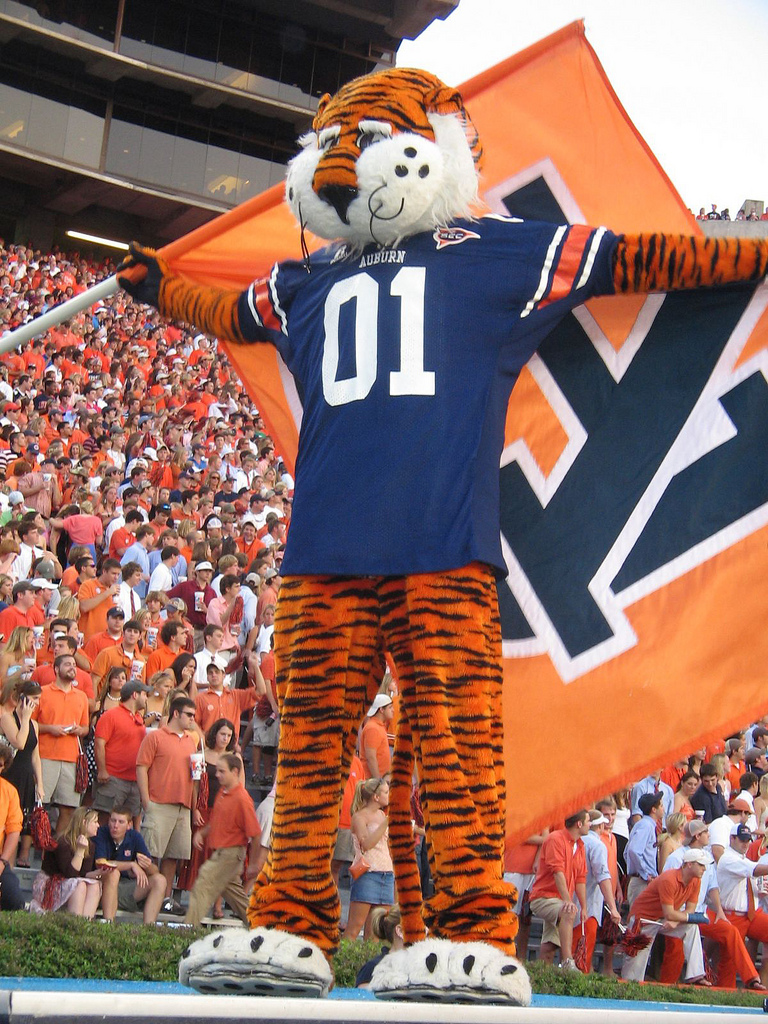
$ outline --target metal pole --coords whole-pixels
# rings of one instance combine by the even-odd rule
[[[42,334],[116,292],[119,288],[117,277],[113,275],[77,296],[57,306],[26,324],[0,337],[0,354],[4,354],[17,348],[25,342]]]

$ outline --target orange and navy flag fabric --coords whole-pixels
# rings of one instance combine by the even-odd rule
[[[768,712],[768,694],[764,682],[768,636],[764,582],[768,573],[768,353],[768,285],[708,293],[601,298],[575,310],[550,336],[524,370],[510,400],[501,470],[501,530],[509,577],[499,585],[504,657],[504,718],[510,843]],[[697,233],[697,225],[622,108],[580,24],[575,23],[466,83],[461,90],[485,148],[482,198],[493,212],[560,223],[604,225],[615,231],[660,230]],[[174,267],[196,278],[240,285],[266,273],[274,260],[299,254],[299,234],[276,188],[165,249]],[[270,348],[233,346],[227,349],[288,460],[295,456],[301,407],[290,375]],[[552,288],[568,288],[571,268],[565,251],[552,279]],[[578,249],[580,228],[571,234]]]

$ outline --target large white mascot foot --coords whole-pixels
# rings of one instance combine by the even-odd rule
[[[482,942],[459,943],[440,939],[427,939],[402,950],[389,954],[375,967],[369,987],[378,998],[453,1003],[488,1003],[524,1006],[530,1005],[532,992],[529,977],[522,963],[492,946]]]
[[[333,974],[326,958],[318,946],[310,940],[278,930],[260,927],[252,930],[229,929],[197,940],[186,949],[179,964],[179,981],[203,993],[315,997],[325,997],[333,985]]]

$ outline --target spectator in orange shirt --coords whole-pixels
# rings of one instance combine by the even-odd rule
[[[363,764],[359,757],[353,755],[350,766],[350,771],[341,801],[338,834],[332,858],[331,870],[334,881],[338,889],[340,871],[343,866],[351,864],[354,859],[354,850],[351,829],[351,806],[353,801],[357,783],[365,779],[365,772]]]
[[[93,634],[83,647],[83,652],[92,664],[104,649],[117,645],[121,642],[122,638],[125,615],[121,607],[114,606],[108,608],[106,614],[106,630]]]
[[[390,773],[391,759],[387,726],[393,720],[394,710],[392,698],[388,694],[378,693],[367,713],[361,736],[362,758],[366,772],[366,778],[382,778]]]
[[[663,873],[652,880],[645,890],[638,895],[633,905],[630,923],[646,921],[639,930],[652,940],[659,933],[682,939],[687,963],[686,980],[709,985],[704,976],[704,964],[698,923],[709,923],[705,914],[696,915],[701,879],[705,872],[709,858],[707,852],[689,847],[683,856],[683,866]],[[653,942],[633,956],[625,956],[622,968],[622,978],[626,980],[643,981]]]
[[[683,776],[688,771],[688,757],[683,757],[661,771],[660,777],[660,781],[667,784],[675,793],[677,791]]]
[[[746,770],[744,759],[745,753],[745,748],[743,739],[739,737],[733,737],[726,742],[726,747],[725,752],[728,757],[730,762],[727,774],[727,778],[731,785],[731,793],[737,793],[740,787],[740,777]]]
[[[586,922],[587,914],[586,891],[587,866],[582,838],[589,830],[589,814],[585,808],[565,820],[564,827],[551,833],[543,842],[535,880],[532,887],[530,904],[533,915],[545,921],[539,957],[546,963],[553,963],[556,951],[560,948],[562,969],[574,971],[578,970],[573,959],[573,930],[579,919]]]
[[[42,687],[46,687],[53,683],[56,677],[54,665],[57,657],[68,654],[76,658],[77,640],[69,635],[58,632],[54,635],[53,646],[53,663],[45,663],[38,666],[34,671],[31,678]],[[96,707],[95,691],[90,673],[79,667],[76,662],[76,672],[73,685],[81,690],[88,698],[89,706],[89,712],[93,713]]]
[[[7,642],[14,628],[21,626],[31,628],[39,624],[36,609],[35,589],[30,581],[24,580],[15,584],[12,591],[14,604],[0,612],[0,637]]]
[[[152,857],[160,858],[160,869],[166,881],[166,896],[170,897],[178,860],[190,858],[192,840],[190,811],[196,828],[203,824],[202,816],[196,808],[200,775],[193,779],[191,756],[200,753],[198,736],[194,728],[194,702],[185,696],[171,701],[168,723],[147,733],[137,755],[137,779],[144,815],[143,834]],[[198,767],[200,772],[205,771],[202,755]]]
[[[219,665],[212,661],[208,665],[206,671],[208,688],[199,693],[195,699],[197,724],[203,732],[207,731],[216,719],[225,718],[234,722],[238,729],[241,715],[255,706],[259,696],[259,690],[254,686],[250,686],[246,689],[232,689],[224,686],[224,674]],[[256,667],[261,691],[265,689],[260,671]]]
[[[46,799],[59,808],[58,830],[65,829],[75,809],[80,803],[80,794],[75,791],[75,768],[79,752],[78,739],[85,737],[89,730],[89,718],[88,699],[82,691],[73,687],[77,669],[74,657],[70,654],[63,654],[55,659],[54,666],[56,677],[51,685],[43,687],[37,707],[33,713],[39,729],[39,745],[43,775],[43,783]]]
[[[243,765],[239,755],[230,753],[220,756],[216,768],[216,776],[220,786],[207,824],[194,835],[193,842],[196,848],[202,850],[207,836],[214,851],[200,869],[190,896],[189,909],[184,919],[185,924],[198,927],[203,916],[208,913],[216,900],[222,895],[242,921],[247,925],[248,896],[240,881],[247,853],[249,866],[245,877],[246,885],[252,884],[258,871],[260,829],[252,800],[243,784]]]
[[[182,622],[167,622],[161,627],[159,636],[160,642],[156,650],[148,656],[146,668],[147,678],[151,678],[156,673],[169,668],[175,659],[185,648],[186,636],[186,630]]]
[[[86,642],[96,633],[107,631],[107,613],[110,607],[114,607],[119,593],[120,563],[115,559],[108,559],[103,562],[101,574],[98,578],[84,581],[79,588],[78,595],[81,613],[79,627]]]
[[[18,878],[13,871],[10,865],[15,861],[16,853],[23,822],[23,816],[16,787],[0,776],[0,910],[7,911],[23,910],[25,902]],[[10,766],[13,756],[12,747],[4,745],[0,747],[0,772],[5,772]]]

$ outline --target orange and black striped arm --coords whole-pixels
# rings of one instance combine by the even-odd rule
[[[196,284],[188,279],[172,273],[166,261],[153,250],[131,242],[129,255],[117,270],[118,283],[137,301],[155,306],[164,317],[193,325],[204,333],[232,342],[243,343],[244,339],[240,329],[237,308],[240,291]]]
[[[722,238],[656,233],[619,236],[614,253],[613,279],[616,293],[641,293],[714,287],[740,282],[758,282],[768,272],[768,239],[742,238]]]

